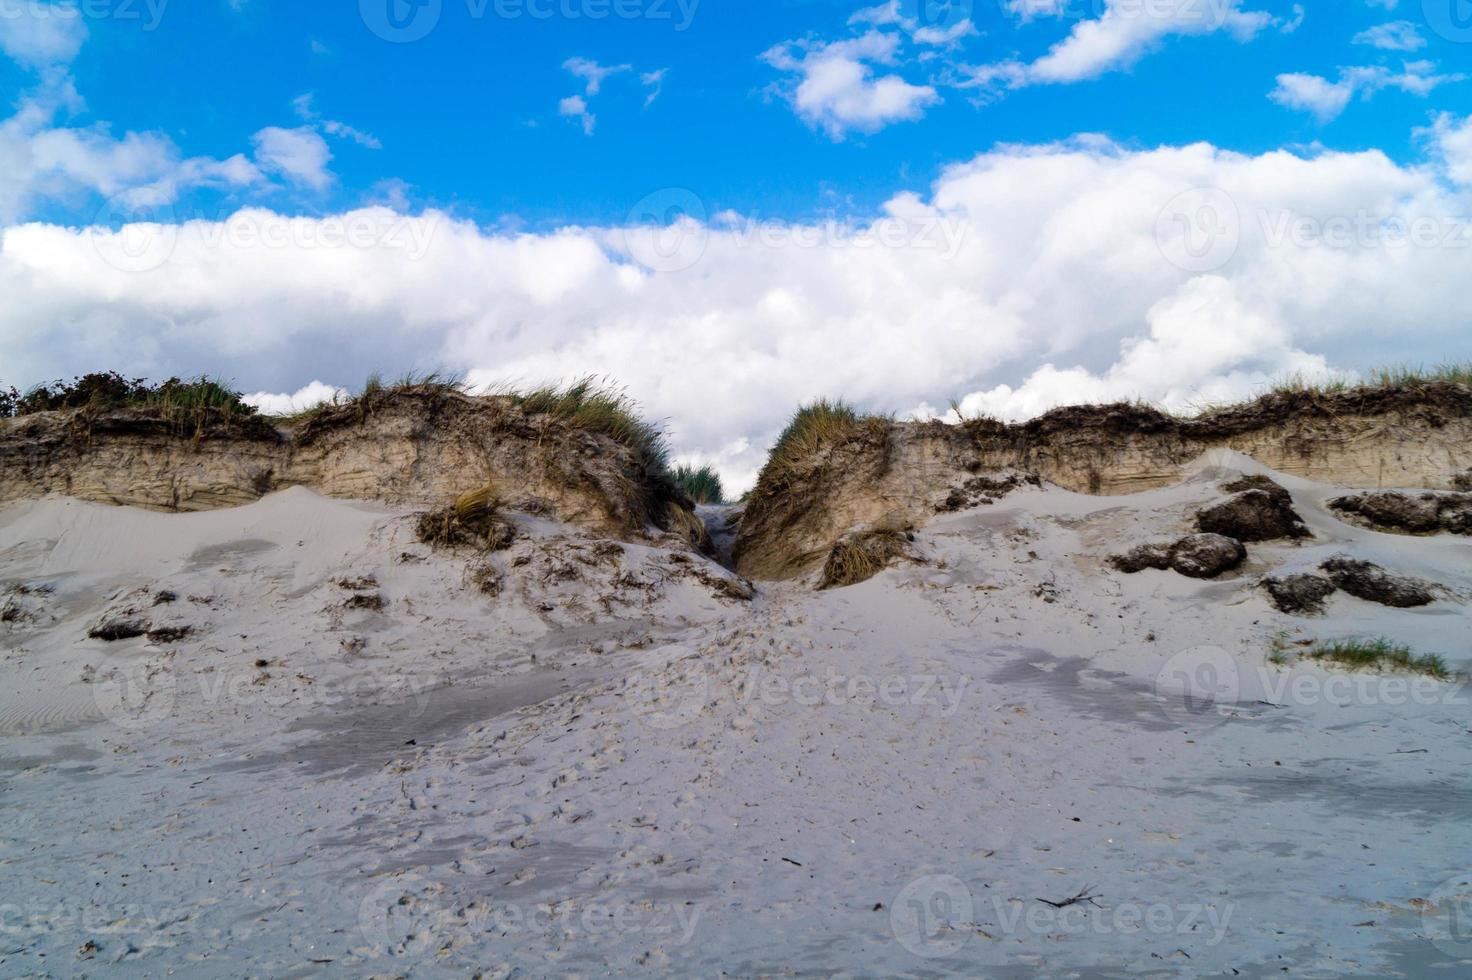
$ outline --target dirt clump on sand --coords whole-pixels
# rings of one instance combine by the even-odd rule
[[[1472,535],[1472,492],[1411,494],[1395,491],[1377,491],[1335,498],[1328,505],[1345,520],[1377,531],[1414,535],[1430,535],[1442,533]]]
[[[1202,533],[1184,537],[1171,544],[1156,543],[1139,546],[1124,555],[1112,557],[1109,562],[1114,568],[1127,574],[1134,574],[1148,569],[1171,570],[1190,578],[1209,579],[1237,568],[1246,560],[1247,552],[1241,541],[1216,533]]]
[[[878,527],[854,531],[840,539],[830,552],[824,564],[818,587],[822,590],[845,587],[866,581],[885,569],[891,561],[902,558],[915,560],[910,548],[914,535],[910,531],[888,527]]]
[[[1271,489],[1256,487],[1237,493],[1227,500],[1199,511],[1197,515],[1197,525],[1200,531],[1230,537],[1247,543],[1287,539],[1302,539],[1312,536],[1293,506],[1291,495],[1284,489],[1274,484]]]
[[[936,508],[938,513],[956,512],[973,507],[992,505],[1010,493],[1025,486],[1041,487],[1043,481],[1035,474],[1013,473],[995,477],[979,476],[967,480],[958,487],[951,490],[945,499]]]
[[[1368,561],[1339,556],[1322,563],[1320,568],[1339,589],[1359,599],[1397,608],[1414,608],[1431,604],[1437,597],[1432,584],[1413,578],[1395,575]]]
[[[1261,584],[1268,594],[1271,604],[1280,611],[1292,615],[1319,615],[1325,612],[1327,599],[1337,591],[1337,586],[1330,580],[1317,575],[1303,573],[1263,579]]]

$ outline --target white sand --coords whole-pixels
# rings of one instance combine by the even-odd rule
[[[1252,545],[1248,568],[1213,582],[1106,570],[1103,558],[1142,541],[1177,536],[1226,472],[1257,471],[1249,459],[1214,453],[1183,486],[1130,498],[1097,499],[1046,488],[935,521],[917,536],[926,565],[902,565],[854,588],[815,594],[807,582],[764,587],[753,604],[718,598],[698,579],[724,570],[629,544],[615,562],[568,529],[522,517],[523,541],[494,559],[505,580],[500,596],[481,595],[459,559],[413,544],[406,513],[290,491],[235,511],[169,516],[52,499],[0,509],[0,586],[28,585],[19,621],[0,625],[0,772],[4,793],[0,975],[258,975],[856,975],[1457,976],[1472,963],[1472,918],[1448,936],[1454,893],[1472,891],[1472,693],[1465,686],[1266,662],[1272,639],[1382,634],[1472,668],[1472,541],[1383,535],[1341,524],[1322,505],[1337,491],[1279,476],[1317,536],[1308,545]],[[1338,594],[1320,620],[1280,615],[1254,585],[1268,571],[1307,569],[1340,552],[1448,586],[1446,597],[1424,610],[1392,610]],[[151,627],[193,626],[182,642],[87,639],[99,618],[137,606]],[[1224,704],[1196,713],[1175,693],[1178,670],[1219,683]],[[383,610],[342,608],[356,594],[382,596]],[[372,575],[377,586],[349,591],[337,582]],[[1060,910],[1048,906],[1087,890],[1094,898]]]

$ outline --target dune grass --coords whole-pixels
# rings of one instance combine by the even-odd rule
[[[669,453],[662,430],[657,425],[642,418],[637,405],[624,389],[588,375],[565,385],[547,385],[524,392],[509,390],[501,392],[530,414],[547,416],[561,421],[573,427],[605,435],[633,450],[655,471],[669,472]]]
[[[158,384],[151,384],[144,378],[129,379],[116,372],[96,372],[36,386],[22,395],[13,388],[0,390],[0,417],[25,416],[42,412],[66,410],[104,411],[130,408],[154,411],[180,434],[201,435],[210,425],[257,416],[255,408],[243,402],[241,393],[221,379],[202,376],[186,380],[175,377]]]
[[[1453,675],[1442,656],[1434,654],[1417,654],[1409,647],[1381,637],[1343,639],[1316,644],[1301,654],[1305,659],[1336,664],[1355,670],[1377,670],[1424,674],[1439,680],[1451,679]]]
[[[820,450],[847,440],[868,427],[888,424],[892,418],[861,413],[842,400],[821,399],[798,409],[775,443],[759,478],[759,485],[782,481],[792,474],[802,462]]]
[[[709,465],[696,468],[682,464],[674,469],[672,476],[677,486],[697,504],[721,504],[725,502],[725,495],[719,475]]]
[[[1201,408],[1197,414],[1204,414],[1252,405],[1266,398],[1277,396],[1333,396],[1356,392],[1418,387],[1438,383],[1453,383],[1472,386],[1472,363],[1447,362],[1433,366],[1398,365],[1372,369],[1363,376],[1339,374],[1310,378],[1300,373],[1289,375],[1272,382],[1262,396],[1244,403],[1215,405]]]
[[[6,390],[0,402],[0,409],[7,409],[10,415],[25,415],[48,411],[76,409],[155,408],[162,410],[166,416],[211,410],[227,414],[254,415],[256,410],[241,400],[241,394],[222,380],[205,376],[186,380],[175,377],[156,385],[149,384],[144,378],[129,379],[116,372],[97,372],[73,378],[70,382],[62,380],[36,386],[22,395],[12,388]]]

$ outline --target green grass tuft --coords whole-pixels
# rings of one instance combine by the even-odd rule
[[[861,414],[842,400],[821,400],[802,407],[795,413],[773,447],[758,481],[759,486],[783,482],[806,460],[819,451],[853,437],[867,427],[888,424],[892,419],[880,416]]]
[[[687,465],[679,465],[673,472],[672,476],[677,486],[697,504],[721,504],[725,502],[725,496],[719,475],[710,466],[703,466],[697,469]]]
[[[1416,655],[1408,646],[1394,643],[1384,638],[1360,638],[1332,641],[1315,645],[1302,654],[1305,659],[1338,664],[1353,669],[1399,670],[1403,672],[1424,674],[1440,680],[1447,680],[1453,676],[1442,657],[1435,654]]]
[[[564,386],[547,385],[523,393],[508,391],[503,393],[530,414],[547,416],[581,429],[606,435],[642,455],[651,471],[667,472],[669,454],[661,428],[639,416],[637,404],[622,390],[589,375]]]

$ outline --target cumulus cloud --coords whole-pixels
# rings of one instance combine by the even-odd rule
[[[1472,186],[1472,116],[1460,120],[1447,112],[1438,116],[1430,130],[1422,133],[1431,137],[1435,151],[1440,158],[1450,180],[1457,184]]]
[[[1276,80],[1276,86],[1268,96],[1275,102],[1287,108],[1313,113],[1322,124],[1331,121],[1343,113],[1351,100],[1357,96],[1367,100],[1385,89],[1394,89],[1423,98],[1442,85],[1466,80],[1463,74],[1436,74],[1436,64],[1428,61],[1406,62],[1403,72],[1395,72],[1382,66],[1353,67],[1341,69],[1338,79],[1334,81],[1315,75],[1299,73],[1280,74]]]
[[[972,410],[1019,418],[1069,401],[1143,397],[1175,407],[1248,395],[1279,374],[1443,359],[1464,347],[1472,299],[1462,285],[1472,249],[1465,192],[1449,182],[1472,177],[1472,130],[1464,119],[1448,119],[1429,139],[1428,161],[1402,166],[1378,152],[1240,155],[1204,144],[1133,151],[1097,138],[1050,145],[999,147],[947,169],[926,194],[896,193],[879,215],[855,224],[754,225],[733,214],[661,228],[575,227],[538,234],[501,233],[433,211],[407,218],[385,207],[322,219],[292,219],[252,210],[234,218],[248,236],[209,222],[131,229],[136,236],[167,236],[158,265],[130,272],[109,263],[120,235],[34,224],[7,228],[0,251],[0,337],[8,383],[20,384],[103,366],[145,376],[223,372],[251,391],[296,393],[353,385],[374,370],[441,367],[468,372],[472,381],[542,381],[595,372],[625,382],[652,418],[667,420],[678,455],[716,464],[733,485],[749,484],[789,412],[804,399],[840,395],[877,411],[922,412],[954,395]],[[651,249],[645,236],[685,236],[684,247]]]
[[[901,39],[896,34],[872,30],[858,37],[834,42],[801,41],[784,43],[767,51],[762,58],[772,66],[795,77],[782,92],[805,122],[824,131],[836,141],[850,131],[873,133],[893,123],[922,118],[926,108],[940,100],[933,86],[912,84],[896,73],[877,75],[873,66],[894,66]]]
[[[350,393],[345,389],[314,380],[291,394],[260,392],[243,396],[242,400],[265,414],[278,415],[289,415],[305,411],[323,404],[346,399]]]

